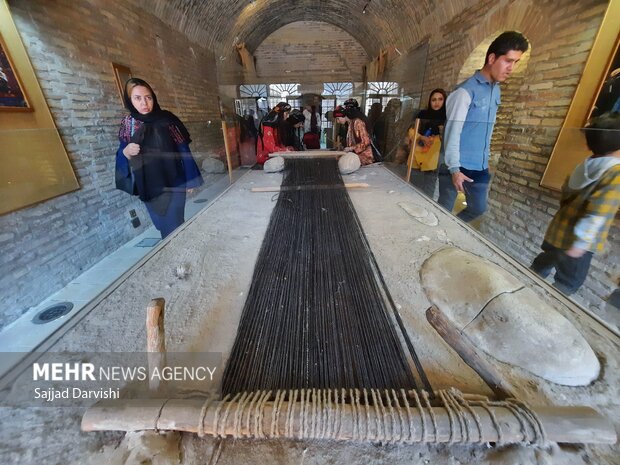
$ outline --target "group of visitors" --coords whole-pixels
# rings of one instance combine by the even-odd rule
[[[500,99],[500,83],[506,80],[529,46],[527,39],[519,32],[509,31],[499,35],[489,46],[483,67],[462,83],[448,96],[440,87],[430,93],[427,108],[417,114],[420,122],[417,135],[411,126],[406,141],[409,145],[415,140],[417,157],[412,163],[422,175],[414,178],[429,195],[433,195],[437,174],[440,205],[452,212],[458,192],[464,193],[467,207],[457,214],[465,222],[472,222],[486,211],[490,179],[489,166],[490,145]],[[585,281],[593,253],[601,250],[620,204],[620,114],[606,113],[594,119],[585,130],[587,145],[593,154],[577,167],[563,187],[561,205],[548,228],[542,247],[543,251],[530,267],[544,278],[555,268],[555,286],[567,294],[575,292]],[[186,193],[204,182],[189,148],[191,140],[188,130],[173,113],[161,109],[151,86],[141,79],[132,78],[127,81],[124,91],[125,104],[130,113],[122,120],[119,135],[120,144],[116,156],[116,186],[143,201],[156,228],[164,238],[183,222]],[[294,111],[287,102],[280,102],[261,120],[256,135],[257,140],[256,161],[261,165],[275,151],[294,151],[317,147],[320,131],[320,115],[313,106]],[[365,117],[356,99],[350,99],[333,110],[333,120],[346,129],[344,152],[356,153],[362,166],[380,160],[380,154],[372,140],[372,119]],[[375,106],[370,113],[376,123],[377,110]],[[307,137],[299,138],[301,127]]]
[[[290,105],[286,102],[280,102],[263,118],[259,125],[256,155],[256,162],[262,165],[269,159],[269,153],[285,151],[298,151],[303,149],[297,130],[303,126],[306,118],[300,110],[292,109]]]
[[[490,145],[500,99],[500,83],[506,80],[529,46],[527,39],[519,32],[509,31],[501,34],[492,42],[486,54],[484,66],[461,84],[447,97],[442,88],[431,91],[427,108],[418,114],[421,123],[417,135],[419,153],[438,140],[442,144],[439,159],[429,170],[431,177],[424,177],[424,160],[418,160],[417,167],[423,175],[420,187],[432,197],[435,187],[435,169],[438,176],[439,192],[438,203],[451,212],[458,193],[464,193],[467,207],[456,215],[465,222],[470,222],[480,217],[487,209],[488,193],[491,176],[489,172]],[[531,264],[531,269],[546,278],[555,269],[554,286],[569,296],[585,282],[593,253],[602,250],[612,223],[620,206],[620,115],[616,111],[594,118],[584,130],[587,144],[592,155],[577,166],[562,188],[560,207],[546,230],[541,252]],[[409,132],[408,138],[414,141],[416,134]],[[420,181],[419,174],[413,178],[415,183]]]
[[[257,152],[257,163],[264,164],[268,159],[270,153],[285,151],[295,151],[307,149],[320,148],[320,130],[317,121],[320,121],[320,115],[313,106],[307,106],[303,113],[298,110],[292,110],[289,104],[285,102],[279,102],[261,122],[259,128],[259,138]],[[360,158],[361,165],[367,165],[377,161],[377,152],[373,150],[373,146],[370,136],[371,131],[367,117],[361,110],[357,99],[350,98],[342,105],[335,108],[331,115],[336,123],[347,128],[346,137],[346,144],[342,151],[355,153]],[[301,142],[296,130],[303,127],[305,132]]]

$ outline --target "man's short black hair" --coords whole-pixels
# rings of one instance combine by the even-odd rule
[[[488,62],[489,55],[492,53],[497,57],[505,55],[511,50],[520,51],[524,53],[529,49],[529,42],[525,36],[519,32],[515,31],[505,31],[493,40],[487,51],[485,59],[485,66]]]
[[[587,127],[584,129],[586,141],[589,148],[595,156],[604,156],[620,149],[620,113],[616,112],[607,112],[591,120]]]

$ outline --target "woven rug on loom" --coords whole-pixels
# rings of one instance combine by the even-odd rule
[[[264,390],[316,388],[394,388],[417,389],[411,357],[403,349],[382,282],[359,220],[339,173],[336,159],[310,159],[287,159],[284,180],[258,256],[251,285],[241,318],[235,342],[224,374],[222,394]]]

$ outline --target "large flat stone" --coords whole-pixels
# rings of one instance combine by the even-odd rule
[[[503,292],[511,292],[523,287],[522,283],[509,273],[498,266],[477,256],[454,247],[446,247],[439,250],[423,263],[420,273],[422,285],[430,301],[434,303],[459,329],[463,329],[476,317],[488,302]]]
[[[572,386],[587,385],[598,377],[600,369],[599,361],[588,343],[570,321],[504,269],[477,256],[453,247],[447,247],[435,252],[421,267],[421,281],[429,300],[439,308],[454,325],[478,347],[496,359],[524,369],[533,374],[555,383]]]
[[[512,293],[499,295],[488,304],[480,314],[463,331],[477,346],[498,360],[518,366],[536,375],[555,383],[572,386],[587,385],[599,376],[600,364],[595,354],[585,339],[567,319],[540,299],[532,290],[525,288]]]

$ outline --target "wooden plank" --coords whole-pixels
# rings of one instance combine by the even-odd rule
[[[445,316],[441,311],[434,306],[427,308],[426,315],[427,319],[435,329],[442,337],[458,354],[485,382],[493,391],[499,399],[503,399],[515,397],[512,393],[512,388],[505,382],[497,371],[479,352],[469,339],[458,330]]]
[[[228,137],[227,124],[225,120],[222,120],[222,127],[225,149],[226,157],[228,169],[229,179],[230,184],[232,184],[232,167],[231,160],[230,149],[228,141]]]
[[[343,151],[319,150],[307,150],[305,151],[297,151],[275,152],[269,154],[269,157],[274,157],[279,156],[285,158],[320,158],[339,157],[348,153]]]
[[[415,152],[417,146],[419,126],[420,124],[420,119],[416,117],[414,132],[415,130],[414,140],[410,142],[413,143],[412,144],[407,164],[407,168],[406,183],[410,183],[411,173]]]
[[[339,185],[304,185],[300,186],[283,186],[257,187],[251,188],[251,192],[269,192],[292,191],[310,190],[331,189],[337,189],[342,187]],[[345,183],[344,187],[348,189],[357,188],[366,188],[370,185],[366,183]]]

